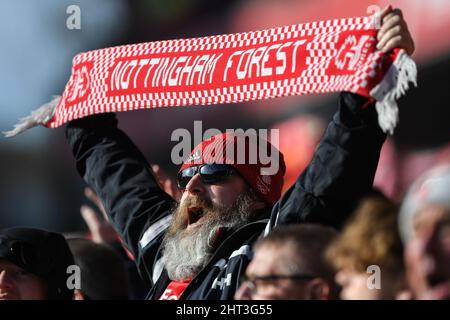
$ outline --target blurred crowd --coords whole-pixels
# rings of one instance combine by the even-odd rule
[[[243,300],[276,299],[319,300],[339,299],[348,300],[405,300],[418,299],[449,300],[450,294],[450,165],[434,168],[416,180],[399,206],[375,189],[361,200],[342,230],[311,223],[278,227],[269,235],[258,240],[254,245],[254,256],[243,277],[234,299]],[[78,300],[145,299],[148,290],[141,279],[133,256],[122,243],[113,226],[109,223],[100,198],[88,187],[85,194],[97,207],[98,214],[92,207],[82,206],[81,213],[91,232],[86,235],[65,234],[65,239],[57,234],[29,228],[14,228],[0,231],[0,299],[71,299]],[[75,264],[81,268],[79,289],[67,290],[67,266]],[[171,185],[172,181],[162,174],[158,166],[153,166],[157,171],[159,181],[166,186],[165,190],[175,197],[179,196]]]

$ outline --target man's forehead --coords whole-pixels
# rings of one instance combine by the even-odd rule
[[[292,254],[291,249],[289,245],[283,246],[278,246],[277,244],[273,244],[263,244],[257,248],[252,262],[253,267],[251,271],[260,275],[268,275],[272,273],[277,273],[281,267],[284,263],[286,257]],[[264,274],[260,273],[264,272]]]

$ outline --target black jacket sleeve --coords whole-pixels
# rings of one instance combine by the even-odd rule
[[[378,126],[377,115],[374,105],[369,103],[367,99],[359,95],[348,93],[341,93],[339,99],[339,108],[325,132],[308,167],[304,170],[295,183],[281,198],[273,208],[271,222],[277,225],[306,222],[319,223],[337,228],[341,227],[360,199],[371,190],[381,148],[386,136]]]
[[[161,241],[163,232],[169,223],[171,208],[174,204],[174,200],[160,188],[145,158],[130,139],[117,127],[117,121],[114,114],[104,114],[73,121],[68,124],[66,130],[66,137],[74,155],[78,172],[100,197],[114,226],[134,255],[141,274],[145,280],[151,281],[152,270],[147,270],[148,266],[153,266]]]

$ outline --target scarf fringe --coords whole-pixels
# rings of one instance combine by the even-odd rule
[[[412,82],[417,88],[417,67],[414,61],[402,50],[388,70],[383,80],[375,87],[371,90],[370,95],[377,100],[376,105],[375,105],[378,115],[378,121],[381,128],[384,132],[392,135],[399,119],[398,110],[397,99],[404,95],[409,88],[409,83]]]
[[[18,123],[14,125],[14,129],[6,132],[2,132],[5,137],[12,137],[33,127],[40,125],[44,125],[52,118],[56,108],[62,96],[53,96],[51,101],[43,105],[36,110],[32,111],[31,115],[20,119]]]

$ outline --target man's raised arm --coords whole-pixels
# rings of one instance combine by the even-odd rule
[[[377,115],[374,105],[365,106],[368,102],[366,98],[351,93],[342,93],[339,98],[339,111],[335,114],[324,135],[317,149],[311,162],[295,183],[282,197],[275,207],[273,213],[278,215],[277,224],[281,224],[305,222],[318,223],[339,227],[345,220],[358,200],[372,188],[373,181],[378,162],[380,150],[385,139],[385,135],[378,126]]]
[[[272,213],[271,223],[286,224],[286,223],[313,222],[339,227],[344,223],[347,217],[360,199],[371,190],[380,152],[385,136],[379,127],[375,107],[369,100],[359,95],[348,93],[341,93],[339,100],[339,110],[334,116],[321,141],[309,166],[299,177],[294,185],[287,191],[276,205]],[[403,49],[411,56],[415,49],[414,42],[400,10],[387,6],[381,14],[381,27],[377,34],[378,42],[377,48],[385,53],[395,48]]]
[[[66,136],[75,158],[77,170],[83,178],[95,191],[99,195],[114,226],[132,251],[141,270],[146,264],[151,266],[160,244],[163,232],[170,221],[170,210],[174,203],[173,199],[160,188],[145,158],[130,139],[117,127],[117,121],[114,113],[94,116],[73,121],[67,125]],[[151,270],[145,270],[144,274],[149,275]]]

